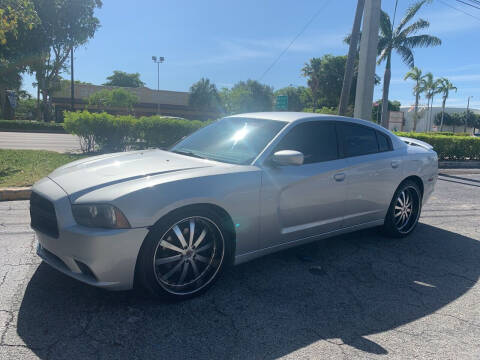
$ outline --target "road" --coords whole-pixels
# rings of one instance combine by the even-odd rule
[[[59,273],[39,261],[35,254],[35,235],[29,230],[28,202],[0,203],[0,359],[272,359],[276,358],[295,359],[480,359],[480,195],[480,175],[461,175],[441,176],[433,197],[424,208],[420,223],[414,234],[403,240],[386,239],[373,229],[320,241],[313,244],[271,255],[237,267],[227,272],[219,282],[202,297],[180,303],[156,303],[137,292],[109,292],[84,285]]]
[[[76,136],[68,134],[40,133],[9,132],[8,132],[0,132],[0,149],[22,149],[45,150],[60,152],[80,152],[79,138]]]

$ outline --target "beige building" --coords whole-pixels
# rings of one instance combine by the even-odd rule
[[[420,106],[418,111],[419,119],[418,117],[416,132],[436,131],[440,131],[440,126],[435,125],[434,120],[436,115],[442,111],[442,107],[434,107],[430,110],[427,110],[426,106]],[[403,131],[413,131],[413,124],[414,106],[409,107],[401,107],[401,112],[403,112],[405,121],[404,120],[404,124]],[[453,113],[461,113],[466,111],[466,108],[460,108],[446,107],[445,112],[450,114]],[[464,128],[463,126],[455,126],[455,132],[463,132]],[[453,127],[444,125],[443,131],[453,131]],[[476,114],[480,114],[480,110],[471,108],[470,110]],[[473,128],[467,127],[467,132],[473,133]]]
[[[193,109],[189,105],[190,92],[181,92],[161,90],[159,91],[144,87],[139,88],[123,88],[135,94],[138,98],[138,103],[134,105],[133,114],[138,117],[141,116],[149,116],[157,114],[157,108],[160,115],[179,117],[190,119],[210,119],[217,118],[219,114],[209,113],[201,113]],[[92,85],[93,84],[75,84],[74,94],[75,104],[74,106],[75,110],[82,110],[86,108],[88,104],[88,99],[90,95],[101,90],[118,88],[119,87]],[[71,92],[69,84],[67,85],[52,94],[51,101],[55,109],[55,115],[56,121],[63,121],[63,110],[71,110]],[[113,108],[105,109],[94,106],[89,106],[88,111],[104,111],[115,114],[125,114],[129,112],[124,108]]]

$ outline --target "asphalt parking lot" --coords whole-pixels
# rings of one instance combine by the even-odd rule
[[[380,359],[480,359],[480,175],[459,174],[440,177],[436,192],[423,210],[421,222],[413,235],[403,240],[386,239],[373,229],[320,241],[313,244],[275,254],[231,269],[205,296],[177,304],[155,302],[136,292],[109,292],[84,285],[61,274],[39,261],[35,254],[36,238],[29,228],[28,202],[0,202],[0,359],[269,359],[280,358],[303,359],[350,359],[357,358]]]

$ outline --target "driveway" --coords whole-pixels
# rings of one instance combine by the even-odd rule
[[[480,195],[480,175],[442,175],[434,196],[424,208],[420,224],[412,236],[401,240],[386,239],[373,229],[325,240],[265,257],[232,269],[204,296],[180,303],[164,303],[152,301],[138,292],[109,292],[84,285],[63,275],[40,262],[35,255],[35,235],[29,230],[28,202],[0,203],[0,359],[7,359],[259,359],[357,359],[480,359]]]
[[[68,134],[40,133],[9,132],[0,132],[0,149],[22,149],[43,150],[47,150],[59,152],[80,152],[79,138],[76,136]]]

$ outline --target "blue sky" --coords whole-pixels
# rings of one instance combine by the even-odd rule
[[[100,85],[115,70],[140,73],[147,87],[156,88],[157,74],[156,68],[151,59],[152,55],[164,56],[166,60],[160,67],[160,88],[168,90],[187,91],[191,84],[203,77],[210,78],[219,88],[231,86],[239,80],[258,79],[274,60],[307,23],[315,12],[321,12],[278,62],[264,77],[261,81],[277,89],[289,85],[306,85],[306,80],[301,75],[301,68],[311,57],[319,57],[325,54],[344,55],[348,50],[341,40],[351,29],[356,4],[356,0],[304,0],[298,1],[276,0],[244,0],[240,1],[218,0],[104,0],[104,6],[96,12],[102,26],[87,45],[77,50],[75,55],[76,79]],[[466,106],[467,96],[474,96],[471,105],[480,109],[480,49],[478,45],[480,30],[480,11],[463,5],[453,0],[436,0],[421,10],[420,16],[432,22],[429,33],[439,36],[443,41],[443,46],[436,48],[415,50],[415,64],[438,77],[447,76],[459,89],[457,93],[452,94],[446,106]],[[402,80],[407,68],[396,55],[393,62],[390,98],[400,100],[403,105],[410,105],[414,100],[411,91],[412,83]],[[382,0],[382,8],[392,15],[395,0]],[[406,0],[399,0],[398,15],[402,15],[411,2]],[[24,79],[24,87],[32,93],[36,93],[31,84],[34,80],[27,75]],[[472,14],[479,19],[473,18],[445,6],[442,1]],[[377,86],[374,98],[381,98],[381,86]],[[377,74],[383,76],[383,65],[377,66]]]

